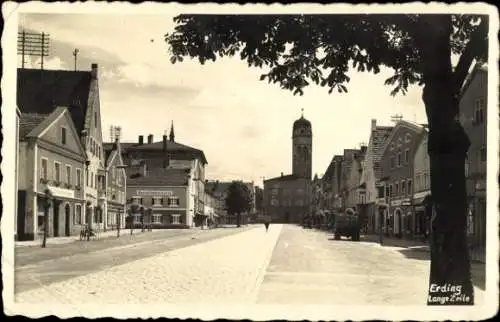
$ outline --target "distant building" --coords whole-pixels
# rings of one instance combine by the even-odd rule
[[[468,77],[460,94],[460,101],[459,106],[463,126],[470,140],[471,144],[468,151],[466,167],[466,177],[468,205],[468,234],[471,251],[471,256],[473,260],[485,261],[486,237],[486,183],[487,161],[487,108],[488,86],[488,73],[487,66],[483,64],[477,64],[471,73]]]
[[[281,175],[281,176],[264,180],[264,203],[265,215],[269,216],[273,222],[290,222],[299,223],[303,221],[306,216],[310,215],[311,186],[312,168],[312,129],[310,121],[306,120],[303,116],[294,122],[292,136],[292,175]]]
[[[366,146],[364,146],[360,149],[345,149],[344,151],[342,165],[342,174],[340,191],[342,200],[342,210],[344,211],[350,209],[356,212],[359,201],[359,184],[363,166],[364,159],[366,151]]]
[[[215,180],[209,181],[207,180],[205,184],[205,189],[206,193],[210,193],[213,198],[215,198],[214,202],[218,203],[218,207],[215,207],[215,211],[218,215],[218,219],[219,223],[224,224],[236,224],[236,218],[235,214],[229,214],[227,211],[225,202],[230,185],[234,182],[239,182],[245,185],[250,192],[251,202],[251,207],[250,211],[242,214],[241,219],[242,224],[248,223],[248,216],[251,214],[255,214],[256,210],[256,198],[255,187],[254,182],[232,181],[221,181]]]
[[[189,169],[171,169],[158,168],[151,170],[147,170],[143,176],[137,177],[127,178],[127,195],[128,205],[127,228],[131,225],[138,228],[145,224],[151,224],[153,228],[191,228],[193,221],[189,193]]]
[[[203,151],[182,144],[175,141],[174,127],[172,123],[169,137],[163,135],[162,140],[155,142],[153,135],[148,135],[147,141],[144,141],[144,136],[140,135],[137,143],[121,142],[121,150],[124,163],[128,165],[127,172],[130,177],[144,176],[149,171],[155,171],[161,169],[172,169],[187,170],[188,176],[188,210],[187,225],[191,227],[201,225],[206,219],[204,212],[204,198],[205,168],[207,161]],[[112,143],[105,143],[106,149]]]
[[[50,207],[48,215],[48,237],[53,237],[77,235],[85,223],[83,216],[86,188],[83,182],[83,171],[85,167],[86,155],[68,109],[64,107],[59,107],[49,114],[22,113],[20,117],[19,140],[18,212],[17,227],[17,235],[19,240],[32,240],[43,237],[46,196],[50,196]]]

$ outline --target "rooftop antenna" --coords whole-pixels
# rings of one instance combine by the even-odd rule
[[[49,47],[50,35],[44,32],[40,33],[27,32],[23,30],[24,31],[18,32],[17,54],[22,56],[22,67],[24,70],[25,60],[25,56],[36,56],[41,58],[41,69],[43,70],[44,57],[47,57],[49,54]]]
[[[75,48],[72,54],[73,54],[74,58],[74,70],[77,71],[77,56],[79,52],[79,49]]]
[[[111,125],[109,130],[110,132],[110,142],[114,142],[115,136],[115,127],[112,125]]]

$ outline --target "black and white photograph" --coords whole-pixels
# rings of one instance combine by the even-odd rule
[[[5,25],[2,35],[2,214],[1,218],[3,297],[5,315],[75,317],[231,319],[266,320],[480,320],[494,317],[498,309],[500,142],[498,51],[498,8],[484,3],[417,3],[373,5],[335,4],[259,4],[83,2],[79,3],[7,2],[1,5]]]

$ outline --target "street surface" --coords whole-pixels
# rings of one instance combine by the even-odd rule
[[[428,254],[399,247],[382,247],[370,241],[353,242],[348,240],[334,241],[328,233],[291,225],[272,224],[267,233],[262,225],[199,231],[161,231],[144,234],[138,241],[108,246],[89,246],[71,256],[52,256],[49,260],[31,259],[25,247],[16,256],[16,275],[15,279],[16,301],[24,303],[42,303],[65,304],[89,303],[112,304],[148,304],[224,303],[247,304],[392,305],[426,305],[429,264]],[[476,303],[481,303],[483,290],[476,286]],[[77,243],[71,247],[79,248]]]

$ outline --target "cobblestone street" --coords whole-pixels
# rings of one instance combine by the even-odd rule
[[[272,224],[268,233],[259,225],[240,230],[232,229],[198,233],[198,243],[186,243],[193,237],[185,236],[157,241],[150,245],[142,244],[136,247],[120,248],[114,250],[85,253],[53,260],[48,264],[35,265],[16,271],[16,280],[22,285],[27,278],[41,279],[44,275],[58,275],[73,274],[68,278],[56,278],[45,282],[43,287],[20,287],[15,300],[25,303],[75,304],[80,303],[121,304],[159,304],[212,303],[358,305],[426,305],[429,263],[427,259],[406,256],[400,247],[383,247],[371,242],[334,241],[326,232],[304,229],[297,226]],[[85,271],[86,264],[103,262],[97,271]],[[132,258],[132,254],[147,249],[154,249],[139,258]],[[483,290],[476,288],[477,302],[481,302]],[[171,245],[184,243],[181,247],[167,246]],[[127,262],[119,259],[125,257],[131,257]]]

